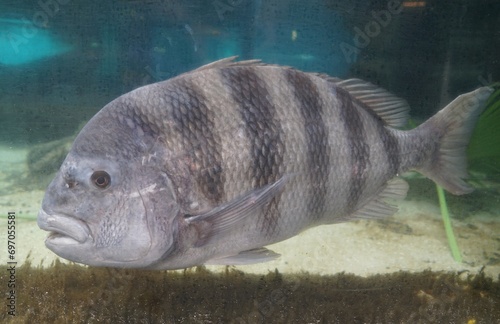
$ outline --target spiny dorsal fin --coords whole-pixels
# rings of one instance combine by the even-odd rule
[[[351,79],[343,80],[323,74],[315,73],[309,73],[312,75],[318,76],[329,81],[346,90],[351,95],[367,107],[371,109],[391,127],[400,127],[406,125],[409,117],[409,107],[406,101],[397,97],[385,90],[365,81],[358,79]],[[239,61],[234,60],[239,56],[231,56],[202,66],[195,70],[189,73],[202,71],[210,69],[220,68],[248,66],[271,66],[287,69],[294,69],[287,66],[280,66],[273,64],[267,64],[258,59]]]
[[[260,59],[255,59],[240,61],[235,61],[239,56],[232,56],[226,58],[215,61],[202,66],[188,73],[201,71],[211,69],[217,68],[238,67],[273,67],[283,69],[295,69],[292,67],[288,66],[262,62]],[[308,72],[303,72],[306,73]]]
[[[198,68],[191,72],[197,72],[210,69],[219,68],[224,68],[234,66],[262,66],[267,64],[261,62],[261,60],[257,59],[241,61],[235,61],[235,59],[239,56],[233,56],[225,58],[206,64]]]
[[[406,125],[409,117],[409,111],[410,109],[408,103],[404,100],[395,96],[384,89],[362,80],[356,78],[344,80],[321,74],[320,77],[324,78],[345,90],[351,95],[367,107],[371,109],[386,122],[388,126],[395,127],[401,127]]]

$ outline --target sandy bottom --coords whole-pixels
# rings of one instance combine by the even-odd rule
[[[483,267],[486,275],[498,279],[500,272],[500,210],[495,216],[490,212],[479,211],[463,220],[453,220],[453,225],[463,259],[462,263],[455,262],[451,255],[437,203],[430,202],[414,198],[399,203],[399,212],[393,216],[381,221],[359,221],[313,228],[291,239],[267,247],[282,255],[279,259],[266,263],[235,267],[245,272],[252,273],[266,273],[277,269],[280,273],[305,272],[321,274],[350,273],[362,276],[396,272],[402,270],[416,272],[428,269],[436,271],[467,271],[477,274]],[[29,255],[33,265],[49,265],[58,257],[44,246],[44,241],[47,233],[39,229],[34,219],[40,206],[44,190],[25,191],[16,187],[16,181],[26,174],[25,158],[26,150],[5,147],[0,149],[0,246],[5,250],[7,246],[7,215],[9,211],[16,213],[15,260],[20,266]],[[8,255],[2,252],[0,262],[6,265]],[[210,266],[206,268],[218,271],[226,268],[218,266]]]

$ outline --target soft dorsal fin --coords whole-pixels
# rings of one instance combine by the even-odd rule
[[[397,97],[384,89],[365,81],[356,78],[343,80],[322,75],[321,76],[345,90],[364,105],[372,110],[381,118],[385,121],[388,126],[395,127],[400,127],[405,126],[408,121],[410,108],[406,100]]]

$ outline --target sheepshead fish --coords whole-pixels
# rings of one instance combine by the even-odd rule
[[[359,219],[379,218],[395,213],[396,209],[389,201],[405,198],[408,184],[397,176],[408,170],[417,170],[454,194],[464,194],[473,190],[464,180],[466,173],[465,150],[475,123],[492,89],[484,87],[460,96],[416,129],[405,131],[396,129],[407,122],[409,109],[406,102],[371,84],[357,79],[342,80],[319,74],[307,73],[288,67],[264,64],[256,60],[237,62],[229,57],[168,80],[141,87],[115,99],[94,116],[80,132],[55,178],[48,187],[38,217],[39,228],[50,232],[45,245],[58,255],[69,260],[94,266],[160,269],[175,269],[204,264],[245,264],[268,261],[279,256],[263,246],[287,239],[311,227]]]

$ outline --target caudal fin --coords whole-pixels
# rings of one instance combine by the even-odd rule
[[[457,195],[463,194],[471,192],[474,189],[463,180],[467,177],[467,170],[466,149],[476,122],[480,114],[483,110],[486,101],[493,91],[491,87],[483,87],[474,91],[461,95],[454,100],[430,119],[418,127],[418,130],[433,136],[435,140],[439,142],[434,152],[430,155],[430,159],[416,170],[430,178],[450,192]]]

